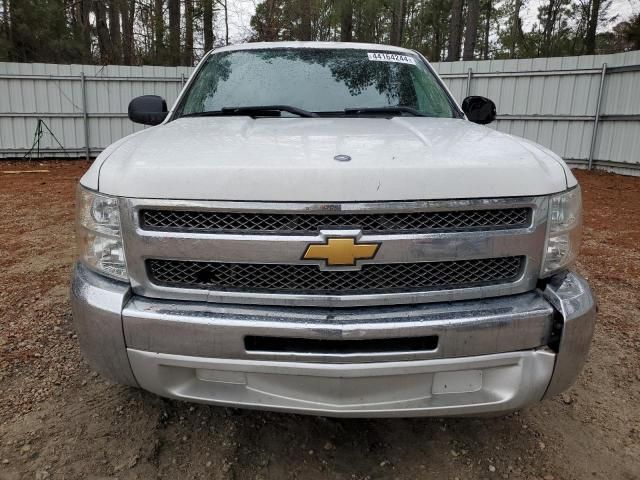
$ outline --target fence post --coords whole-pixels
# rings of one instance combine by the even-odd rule
[[[599,123],[602,96],[603,90],[606,74],[607,68],[607,64],[603,62],[602,68],[599,87],[597,99],[595,116],[591,140],[590,150],[588,160],[588,169],[591,170],[592,169],[593,159],[595,152],[595,148],[596,142]]]
[[[466,97],[470,96],[471,86],[472,74],[473,76],[472,67],[468,68],[467,76],[466,91]]]
[[[181,75],[181,83],[183,89],[186,82],[185,74],[183,72]]]
[[[81,85],[82,99],[83,119],[84,131],[85,153],[87,162],[90,158],[89,135],[88,114],[87,110],[86,91],[86,86],[85,75],[83,70],[80,75]]]

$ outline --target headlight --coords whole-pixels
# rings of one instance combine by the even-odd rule
[[[124,254],[121,232],[119,211],[117,198],[100,194],[87,190],[80,186],[77,192],[77,236],[80,261],[90,268],[100,273],[119,280],[129,281]]]
[[[582,214],[581,191],[579,185],[570,190],[551,197],[549,205],[548,234],[541,273],[541,276],[546,277],[569,266],[575,261],[580,247],[581,239]]]

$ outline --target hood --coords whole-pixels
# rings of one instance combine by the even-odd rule
[[[98,187],[101,192],[124,197],[214,200],[334,202],[449,199],[542,195],[565,190],[567,183],[563,162],[556,156],[528,142],[464,120],[414,117],[372,118],[291,118],[201,117],[180,119],[135,134],[108,151],[95,168],[99,170]],[[336,161],[335,155],[349,155],[351,161]]]

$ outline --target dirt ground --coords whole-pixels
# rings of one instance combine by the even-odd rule
[[[590,358],[576,385],[567,393],[506,417],[477,419],[387,419],[367,420],[333,419],[218,408],[162,399],[138,390],[111,384],[90,370],[81,358],[73,328],[67,291],[74,254],[73,211],[75,184],[88,165],[84,162],[0,163],[0,393],[0,479],[162,478],[265,479],[485,479],[640,479],[640,179],[600,173],[576,172],[582,185],[586,210],[584,244],[577,269],[587,276],[599,297],[600,314]],[[48,173],[5,174],[6,170],[46,169]]]

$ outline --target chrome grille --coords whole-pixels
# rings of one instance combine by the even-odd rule
[[[476,209],[470,210],[356,214],[348,213],[321,214],[293,213],[261,213],[152,209],[142,210],[140,216],[141,228],[149,230],[167,230],[209,232],[230,232],[279,234],[286,233],[318,233],[321,229],[344,228],[359,229],[366,233],[375,232],[395,233],[400,232],[457,231],[507,229],[528,227],[531,219],[531,208],[502,208],[500,209]]]
[[[183,301],[207,301],[219,303],[339,308],[464,300],[522,293],[536,288],[547,227],[548,197],[532,197],[413,201],[322,203],[314,202],[296,202],[121,199],[121,221],[128,270],[135,295]],[[381,243],[382,247],[374,259],[360,262],[362,270],[340,270],[321,267],[321,261],[305,262],[301,260],[309,245],[325,243],[328,237],[352,235],[358,243]],[[363,233],[346,232],[330,232],[338,229],[359,230]]]
[[[218,291],[225,291],[316,294],[371,293],[402,291],[419,291],[469,287],[490,284],[513,282],[521,275],[524,263],[524,256],[469,260],[413,263],[365,264],[360,271],[321,271],[317,265],[223,263],[156,259],[146,260],[149,278],[158,285],[185,288],[201,288]]]

